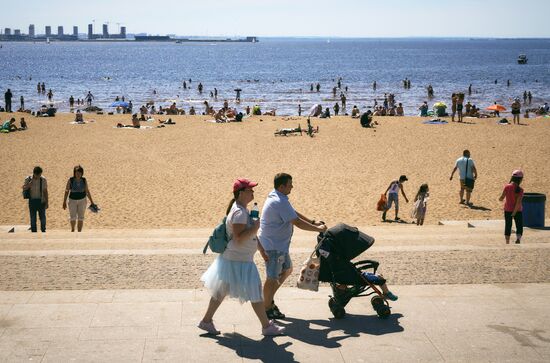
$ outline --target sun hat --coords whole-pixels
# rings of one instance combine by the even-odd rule
[[[519,170],[514,170],[512,174],[513,177],[516,177],[523,178],[523,171],[518,169]]]
[[[233,191],[235,192],[246,188],[250,188],[254,187],[258,185],[258,183],[248,180],[250,179],[243,178],[239,178],[234,182],[233,187]]]

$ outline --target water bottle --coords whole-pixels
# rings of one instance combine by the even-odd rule
[[[257,203],[254,203],[254,204],[250,212],[250,217],[254,220],[258,220],[259,218],[259,208]]]

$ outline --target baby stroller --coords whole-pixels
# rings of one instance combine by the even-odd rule
[[[373,260],[350,261],[372,246],[374,242],[373,238],[361,232],[356,228],[343,224],[339,224],[318,235],[318,245],[316,253],[320,260],[319,281],[329,282],[333,293],[328,302],[329,307],[336,320],[345,317],[345,307],[352,298],[356,297],[373,295],[371,302],[372,306],[380,318],[387,318],[391,312],[390,308],[379,287],[385,283],[384,279],[374,275],[380,263]],[[372,270],[372,274],[367,274],[365,270]]]

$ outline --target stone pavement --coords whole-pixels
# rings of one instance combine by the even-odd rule
[[[392,315],[386,320],[378,319],[371,307],[369,298],[353,298],[347,308],[347,316],[341,320],[333,319],[327,305],[329,290],[323,287],[318,293],[283,287],[278,296],[278,305],[290,318],[280,322],[288,328],[286,337],[262,338],[259,324],[249,304],[242,305],[232,300],[225,301],[214,319],[223,334],[217,337],[205,336],[195,326],[206,309],[209,294],[200,289],[168,290],[7,291],[0,292],[0,362],[85,362],[149,362],[158,360],[176,362],[227,362],[252,360],[270,362],[544,362],[550,361],[550,283],[534,284],[507,284],[412,286],[393,286],[392,290],[401,298],[392,304]]]

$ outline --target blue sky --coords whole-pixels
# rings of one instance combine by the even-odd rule
[[[103,23],[110,22],[110,33],[118,33],[118,23],[125,25],[128,33],[171,34],[183,35],[272,36],[372,37],[412,37],[417,36],[440,37],[550,37],[550,26],[546,20],[550,15],[550,0],[415,0],[338,0],[204,0],[196,1],[174,0],[136,0],[132,1],[100,0],[21,0],[4,2],[0,14],[0,28],[19,28],[27,34],[28,24],[34,23],[38,33],[44,33],[44,25],[52,25],[52,31],[56,34],[58,25],[64,25],[65,33],[72,32],[72,25],[78,25],[81,33],[86,32],[86,26],[94,19],[97,34]]]

